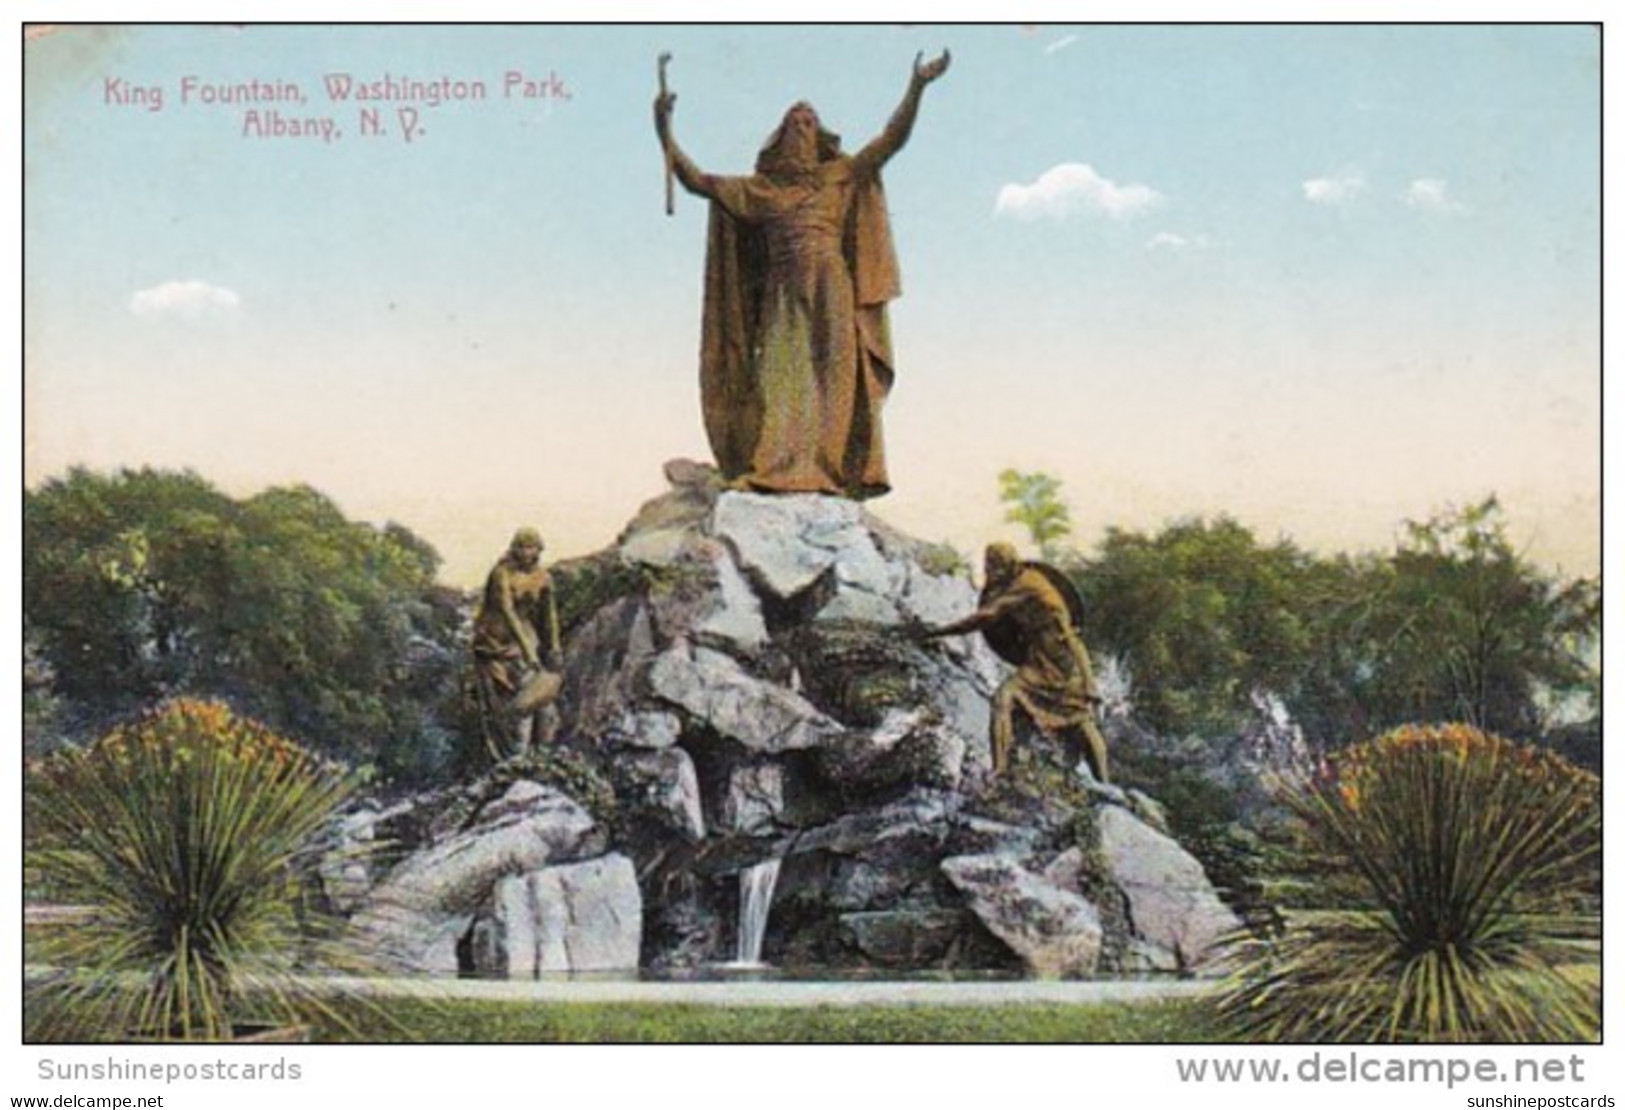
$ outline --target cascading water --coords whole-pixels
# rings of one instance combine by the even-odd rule
[[[740,872],[740,911],[735,967],[760,967],[762,947],[773,896],[782,860],[775,858],[757,864]]]

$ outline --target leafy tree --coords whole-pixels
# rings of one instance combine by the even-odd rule
[[[1224,517],[1212,522],[1196,519],[1177,522],[1154,537],[1118,529],[1110,529],[1096,556],[1080,561],[1073,570],[1091,622],[1085,633],[1090,644],[1118,656],[1133,676],[1136,711],[1149,726],[1169,732],[1224,731],[1236,723],[1254,689],[1285,690],[1312,644],[1312,634],[1297,606],[1297,585],[1311,563],[1310,557],[1287,542],[1265,547],[1241,524]]]
[[[1328,739],[1344,743],[1411,721],[1463,721],[1481,729],[1535,740],[1557,725],[1550,708],[1555,704],[1590,701],[1594,708],[1598,672],[1591,660],[1600,634],[1600,583],[1595,577],[1564,581],[1533,566],[1511,546],[1500,504],[1493,498],[1405,525],[1405,536],[1391,557],[1343,561],[1336,570],[1320,577],[1325,588],[1316,596],[1317,649],[1298,689],[1304,714],[1316,716]]]
[[[1117,655],[1133,676],[1136,708],[1147,724],[1167,732],[1222,732],[1235,724],[1255,689],[1275,691],[1311,736],[1333,747],[1413,721],[1459,721],[1517,738],[1537,739],[1556,726],[1552,707],[1596,702],[1598,671],[1593,662],[1600,632],[1600,583],[1594,578],[1564,581],[1530,564],[1510,545],[1500,504],[1493,498],[1408,525],[1394,553],[1315,557],[1285,541],[1263,546],[1246,528],[1227,518],[1178,521],[1154,535],[1113,529],[1095,554],[1071,567],[1089,610],[1089,644]]]
[[[448,687],[455,688],[457,618],[433,581],[439,559],[430,546],[398,524],[381,529],[348,520],[328,498],[306,486],[272,489],[238,502],[195,475],[145,469],[106,476],[78,469],[25,495],[25,622],[65,710],[57,715],[66,734],[82,737],[166,696],[198,695],[227,697],[239,710],[333,752],[361,762],[387,758],[394,746],[419,743],[434,730]]]
[[[1041,472],[1023,473],[1007,468],[999,476],[1001,501],[1008,505],[1005,515],[1006,521],[1024,526],[1043,560],[1055,562],[1064,556],[1059,542],[1071,532],[1070,509],[1059,496],[1060,480]]]

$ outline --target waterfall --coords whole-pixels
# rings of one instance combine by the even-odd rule
[[[735,966],[750,967],[761,967],[761,952],[773,896],[782,860],[775,858],[757,864],[740,872],[740,912]]]

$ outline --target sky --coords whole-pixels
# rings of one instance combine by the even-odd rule
[[[706,206],[680,192],[668,218],[651,112],[658,54],[669,50],[677,138],[705,170],[742,174],[788,104],[807,98],[853,150],[879,130],[902,95],[915,54],[951,50],[952,68],[928,90],[913,137],[885,172],[905,295],[891,309],[898,376],[885,416],[894,491],[870,508],[907,532],[970,550],[1021,533],[1002,519],[996,475],[1006,467],[1058,476],[1084,552],[1111,527],[1150,531],[1182,516],[1230,514],[1259,534],[1324,552],[1390,549],[1402,523],[1498,494],[1516,540],[1531,558],[1567,574],[1596,574],[1601,562],[1601,43],[1594,27],[1530,26],[1330,26],[188,27],[79,28],[30,40],[24,55],[24,481],[33,486],[73,466],[190,468],[234,495],[304,481],[362,520],[401,522],[437,546],[448,582],[476,583],[521,523],[541,528],[554,558],[602,549],[663,485],[663,462],[708,456],[699,410],[697,361]],[[335,102],[327,90],[337,77],[420,82],[415,99]],[[304,102],[221,103],[248,80],[297,89]],[[269,137],[269,110],[317,133]],[[446,82],[486,98],[432,100]]]

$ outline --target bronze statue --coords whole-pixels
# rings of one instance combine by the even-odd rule
[[[996,775],[1007,771],[1014,727],[1014,710],[1021,709],[1043,733],[1060,739],[1075,758],[1080,751],[1098,782],[1108,783],[1106,742],[1094,720],[1100,699],[1087,652],[1080,635],[1081,606],[1070,583],[1056,569],[1037,562],[1022,562],[1012,546],[1000,543],[988,546],[985,553],[985,582],[976,611],[962,620],[920,633],[929,638],[980,631],[993,650],[1018,669],[995,693],[992,727],[993,770]]]
[[[885,306],[901,292],[879,172],[910,136],[924,88],[948,69],[948,52],[928,63],[917,57],[905,96],[881,134],[853,155],[842,154],[839,137],[824,129],[813,107],[804,101],[791,107],[760,153],[751,176],[725,177],[702,172],[677,146],[670,129],[675,96],[663,90],[655,104],[656,127],[670,171],[688,192],[711,200],[702,327],[701,390],[705,428],[720,471],[735,488],[777,492],[816,492],[864,499],[888,491],[880,412],[895,376]]]
[[[473,645],[481,725],[488,757],[493,763],[523,752],[535,743],[548,740],[552,722],[549,707],[559,691],[561,658],[560,637],[551,575],[539,563],[544,544],[536,529],[527,527],[517,530],[507,551],[490,572],[474,620]]]

